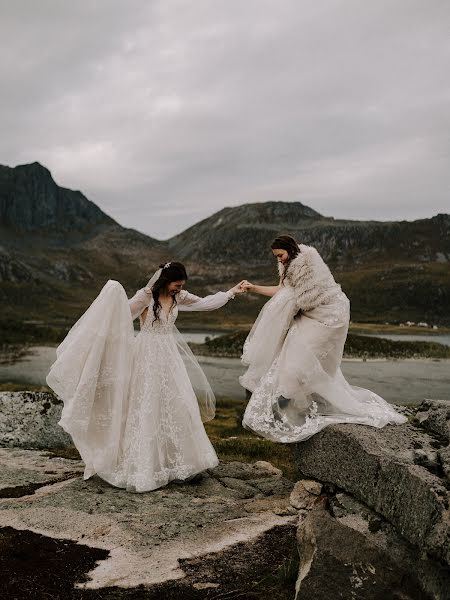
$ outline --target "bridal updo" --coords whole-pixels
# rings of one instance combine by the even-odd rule
[[[274,239],[271,245],[271,249],[279,249],[287,251],[289,258],[289,262],[299,254],[300,250],[297,241],[292,237],[288,235],[281,235]]]
[[[154,316],[153,323],[158,320],[162,307],[159,301],[160,293],[171,283],[178,281],[186,281],[188,278],[186,270],[183,264],[178,262],[169,262],[159,265],[159,268],[162,269],[160,277],[154,284],[152,288],[152,294],[154,302],[153,305],[153,310]],[[176,304],[176,296],[173,296],[174,304]]]
[[[286,235],[281,235],[274,239],[270,246],[272,250],[285,250],[288,254],[288,260],[283,269],[280,273],[282,280],[284,280],[287,268],[292,260],[300,253],[300,250],[297,242],[292,236]]]

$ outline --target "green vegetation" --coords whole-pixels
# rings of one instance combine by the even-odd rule
[[[434,342],[414,341],[395,341],[382,338],[370,337],[353,334],[349,334],[346,343],[344,351],[345,356],[368,358],[378,358],[382,357],[391,358],[416,358],[420,357],[431,358],[450,358],[450,348],[439,343]]]
[[[11,319],[0,320],[0,337],[2,345],[26,344],[35,345],[53,343],[59,343],[67,333],[69,329],[68,327],[58,327],[41,323],[27,321],[23,321]]]
[[[27,383],[7,382],[0,382],[0,392],[4,392],[8,391],[13,392],[23,391],[40,392],[53,392],[48,386]]]
[[[428,358],[450,358],[450,348],[435,342],[411,341],[393,341],[385,339],[354,334],[349,333],[347,337],[344,353],[345,357],[372,358],[417,358],[421,357]],[[243,344],[249,331],[240,331],[234,333],[221,336],[207,341],[203,344],[190,344],[194,352],[200,355],[223,357],[241,357]]]

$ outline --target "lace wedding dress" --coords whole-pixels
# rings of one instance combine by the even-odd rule
[[[149,286],[140,290],[129,301],[122,286],[117,281],[109,280],[93,303],[72,328],[57,350],[57,358],[47,377],[47,383],[64,402],[60,424],[71,436],[85,464],[84,479],[96,474],[113,485],[135,492],[151,491],[173,480],[183,480],[218,464],[217,456],[207,436],[202,422],[214,417],[215,399],[207,380],[197,361],[174,325],[179,311],[212,310],[223,306],[231,296],[227,291],[201,298],[183,290],[177,296],[177,301],[168,315],[162,309],[158,321],[153,322],[153,300]],[[145,321],[141,319],[141,330],[135,338],[132,320],[149,307]]]
[[[252,393],[243,418],[244,427],[270,440],[287,443],[304,441],[331,423],[354,423],[382,427],[389,423],[403,423],[407,419],[398,413],[383,399],[372,391],[350,385],[345,379],[340,368],[350,317],[350,302],[315,249],[309,246],[299,245],[300,253],[288,266],[285,272],[281,269],[282,282],[279,290],[264,306],[244,345],[242,360],[249,367],[239,382]]]

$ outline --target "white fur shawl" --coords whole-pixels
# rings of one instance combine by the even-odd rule
[[[339,293],[341,292],[341,286],[335,282],[334,278],[330,270],[314,247],[300,244],[300,253],[291,261],[287,267],[284,280],[284,284],[294,287],[296,294],[296,300],[297,308],[303,312],[309,311],[320,305],[327,303]],[[282,277],[284,267],[280,265],[280,274]]]

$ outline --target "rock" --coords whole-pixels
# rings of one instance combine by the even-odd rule
[[[420,465],[424,467],[432,473],[439,474],[440,469],[440,465],[438,455],[436,451],[428,451],[421,449],[414,449],[414,463]]]
[[[252,486],[247,482],[235,478],[229,477],[220,477],[220,482],[224,484],[228,488],[230,488],[239,493],[239,498],[246,499],[253,498],[257,496],[261,496],[260,490]]]
[[[438,451],[438,455],[439,461],[444,473],[448,480],[450,480],[450,446],[446,446],[448,447],[442,449]]]
[[[277,473],[272,472],[275,467],[264,461],[258,461],[253,464],[244,463],[233,461],[222,463],[217,467],[213,469],[214,475],[216,478],[227,477],[237,478],[243,480],[247,480],[259,478],[265,478],[268,476],[279,475],[278,470],[276,468]],[[267,465],[270,465],[271,469],[268,469]],[[207,472],[211,473],[211,469]]]
[[[369,519],[369,523],[368,527],[370,532],[374,533],[380,530],[382,525],[382,519],[379,517],[370,516]]]
[[[192,587],[197,590],[214,589],[220,587],[219,584],[210,582],[207,582],[203,583],[194,583]]]
[[[247,483],[249,483],[268,496],[283,496],[290,493],[290,492],[294,486],[293,482],[284,478],[280,478],[277,474],[277,476],[271,476],[264,478],[260,478],[252,480],[248,480]]]
[[[83,473],[84,467],[83,462],[60,459],[50,460],[44,452],[40,452],[18,449],[12,449],[0,448],[0,498],[17,498],[34,494],[41,488],[79,476]],[[51,463],[52,469],[45,469],[46,462]]]
[[[296,599],[301,600],[317,600],[321,598],[336,598],[362,600],[378,600],[382,598],[395,598],[406,600],[445,599],[450,583],[450,573],[438,564],[430,565],[426,559],[411,549],[389,524],[385,525],[386,533],[372,533],[367,527],[366,521],[359,515],[353,515],[349,518],[335,519],[327,512],[322,504],[317,504],[299,524],[297,538],[300,561],[299,575],[296,586]]]
[[[440,400],[425,400],[420,406],[417,412],[417,418],[420,424],[420,426],[432,434],[436,435],[444,440],[448,445],[450,442],[450,401]]]
[[[307,509],[312,507],[317,500],[317,494],[313,493],[308,490],[309,484],[317,482],[306,481],[306,486],[305,484],[305,480],[299,480],[295,485],[291,493],[290,498],[290,502],[293,507],[297,509]],[[317,488],[314,489],[317,491]]]
[[[99,590],[113,586],[132,589],[143,585],[151,598],[188,596],[185,589],[207,590],[212,584],[220,586],[220,593],[231,593],[239,580],[239,588],[251,593],[255,578],[262,580],[269,571],[282,566],[285,560],[295,549],[296,515],[287,510],[292,483],[266,470],[242,463],[222,464],[196,483],[172,484],[152,492],[139,494],[112,487],[96,476],[83,481],[83,462],[49,457],[44,451],[1,448],[0,453],[0,498],[0,527],[30,532],[39,531],[43,543],[50,538],[79,542],[90,548],[101,548],[108,551],[108,556],[93,567],[81,587]]]
[[[443,480],[444,473],[437,474],[435,466],[414,464],[415,450],[413,442],[419,438],[426,456],[433,456],[434,448],[431,442],[436,441],[431,434],[409,423],[399,426],[387,426],[381,429],[354,425],[337,425],[328,427],[308,440],[298,445],[296,451],[297,466],[303,475],[334,484],[383,517],[397,529],[398,533],[421,551],[426,551],[429,555],[450,565],[450,517],[448,509],[449,500],[448,481]],[[426,408],[428,427],[445,431],[443,417],[448,414],[447,403],[429,403]]]
[[[346,513],[359,514],[367,514],[367,507],[362,503],[347,494],[343,493],[337,493],[335,497],[340,506],[344,509]]]
[[[322,484],[316,481],[310,480],[303,480],[302,482],[304,487],[308,492],[317,496],[319,496],[322,492]]]
[[[265,470],[272,475],[280,476],[280,478],[283,474],[282,470],[277,468],[269,462],[265,461],[256,461],[254,464],[254,468]]]
[[[62,401],[53,394],[45,392],[28,392],[0,392],[0,446],[20,448],[37,449],[62,448],[72,445],[72,441],[69,435],[57,424],[60,418],[63,405]]]

